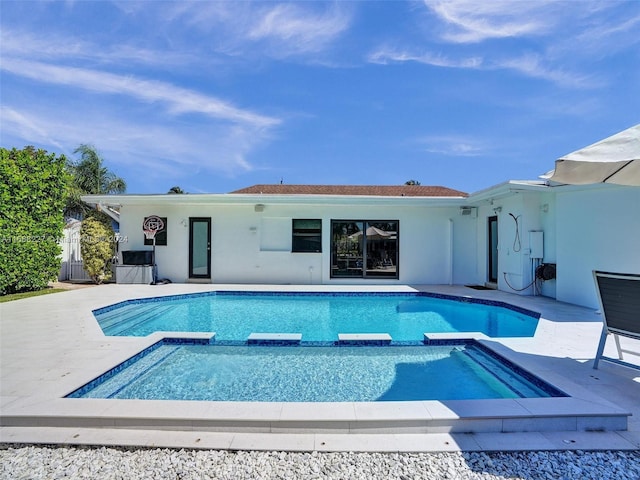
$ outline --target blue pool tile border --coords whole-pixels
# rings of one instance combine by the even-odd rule
[[[103,314],[128,305],[165,302],[185,299],[214,296],[280,296],[285,297],[314,295],[315,296],[340,297],[427,297],[466,303],[477,304],[504,308],[537,319],[541,317],[541,313],[501,301],[429,292],[307,292],[241,291],[214,290],[214,291],[151,297],[125,300],[114,304],[92,310],[93,315]]]
[[[429,292],[417,292],[416,295],[440,299],[456,301],[462,303],[469,303],[500,307],[508,309],[534,318],[539,319],[541,315],[539,312],[534,311],[508,303],[502,301],[469,297],[463,296],[458,296]]]
[[[350,344],[337,340],[316,340],[308,341],[302,340],[296,343],[288,343],[280,345],[276,342],[268,341],[255,341],[249,342],[245,340],[221,340],[215,339],[215,345],[222,346],[246,346],[255,347],[268,346],[305,347],[346,347],[375,346],[377,341],[372,341],[375,343],[355,342]],[[420,346],[424,345],[424,341],[397,341],[393,340],[390,342],[384,341],[378,345],[385,346],[391,346],[395,347],[404,346]]]

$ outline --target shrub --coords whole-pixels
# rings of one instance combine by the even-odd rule
[[[33,147],[26,147],[21,150],[0,148],[0,236],[0,295],[41,289],[46,287],[48,282],[57,278],[61,264],[59,256],[61,252],[59,244],[64,225],[63,212],[67,175],[65,171],[66,158],[62,155],[58,157],[43,150],[37,150]]]
[[[99,284],[111,278],[111,265],[114,254],[114,232],[110,225],[95,216],[90,216],[82,222],[80,233],[81,256],[83,260],[84,268],[95,283]]]

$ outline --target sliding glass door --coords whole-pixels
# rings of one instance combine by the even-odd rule
[[[399,223],[396,219],[391,221],[367,220],[332,220],[331,225],[331,278],[399,278],[398,266],[399,254]]]
[[[364,272],[363,263],[362,235],[364,222],[358,221],[332,221],[331,267],[331,277],[356,277],[361,278]]]
[[[398,273],[397,269],[398,261],[398,221],[392,222],[367,222],[367,228],[365,229],[367,277],[381,277],[398,278]]]

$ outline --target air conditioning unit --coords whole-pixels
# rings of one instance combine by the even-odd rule
[[[465,216],[469,216],[472,218],[477,218],[477,208],[475,207],[468,207],[464,206],[466,207],[460,207],[460,215]]]

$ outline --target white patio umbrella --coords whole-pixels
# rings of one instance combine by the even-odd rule
[[[578,184],[611,183],[623,185],[640,186],[640,124],[639,124],[589,146],[563,156],[555,162],[555,170],[542,177],[559,183],[568,184]]]
[[[368,239],[393,239],[396,232],[388,232],[377,228],[373,226],[369,226],[366,230],[366,235]],[[362,231],[358,231],[353,234],[348,237],[350,238],[357,238],[362,235]]]

